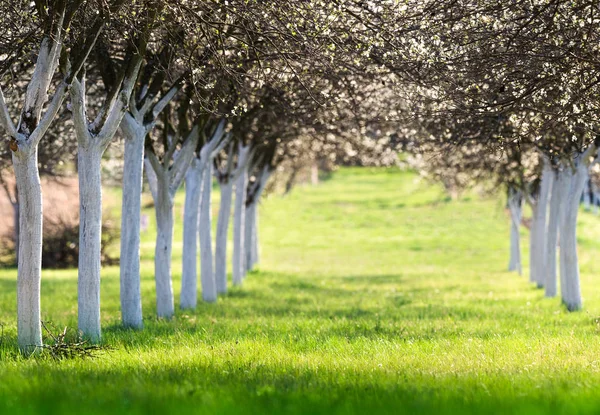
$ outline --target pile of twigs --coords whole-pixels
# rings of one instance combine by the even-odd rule
[[[48,327],[52,323],[42,322],[42,326],[46,333],[49,341],[38,347],[46,351],[53,359],[58,360],[80,358],[92,358],[97,356],[98,352],[108,350],[109,346],[90,344],[87,340],[83,338],[82,334],[76,330],[65,327],[62,331],[58,331],[53,327],[55,334]]]

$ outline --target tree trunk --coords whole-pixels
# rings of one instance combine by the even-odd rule
[[[140,223],[141,199],[143,176],[144,142],[147,130],[142,126],[129,119],[130,115],[126,115],[121,124],[125,138],[124,163],[122,197],[121,243],[120,254],[120,294],[122,321],[123,326],[139,329],[143,328],[142,315],[140,275]]]
[[[183,262],[180,303],[180,307],[183,309],[187,308],[192,309],[196,308],[197,302],[197,259],[198,251],[197,241],[198,231],[199,209],[201,194],[201,188],[202,166],[199,158],[194,158],[191,163],[185,178],[185,192],[183,242]]]
[[[234,285],[241,285],[245,274],[245,264],[244,266],[245,256],[244,243],[245,217],[246,209],[245,207],[248,178],[247,168],[244,169],[236,180],[235,186],[236,198],[235,196],[234,216],[233,267],[232,272]]]
[[[253,248],[253,242],[255,221],[256,203],[252,202],[246,207],[245,218],[244,244],[245,254],[245,271],[248,272],[252,270],[254,265],[253,260],[252,252]]]
[[[100,315],[100,267],[102,212],[101,163],[102,151],[93,144],[86,146],[79,145],[78,158],[79,190],[80,196],[80,221],[79,244],[78,305],[78,326],[80,331],[94,342],[98,342],[101,338]]]
[[[20,228],[19,224],[20,210],[20,206],[18,200],[18,194],[17,197],[17,201],[11,204],[13,208],[13,218],[14,224],[13,239],[15,250],[15,257],[18,261],[19,254]]]
[[[519,231],[520,227],[522,212],[522,192],[512,189],[509,192],[509,197],[508,202],[511,219],[510,251],[510,258],[508,267],[509,271],[517,271],[521,276],[522,270],[521,263],[520,240],[520,235]]]
[[[217,289],[218,293],[227,293],[227,264],[226,260],[227,254],[227,248],[228,228],[231,212],[231,207],[233,192],[233,187],[232,182],[228,180],[220,183],[220,192],[221,196],[216,234],[215,257],[215,276]]]
[[[547,253],[546,249],[548,208],[549,200],[552,191],[555,175],[548,161],[546,161],[543,169],[538,198],[533,215],[535,219],[532,223],[532,238],[535,234],[536,241],[531,252],[531,265],[530,280],[537,284],[538,289],[545,286],[545,260]]]
[[[258,228],[258,212],[259,210],[257,205],[255,205],[253,216],[252,238],[251,261],[252,267],[256,266],[259,262],[259,251]]]
[[[530,227],[529,251],[530,263],[530,280],[533,280],[532,276],[536,275],[537,271],[537,261],[536,254],[539,250],[540,238],[539,213],[537,207],[537,203],[532,203],[531,205],[532,215]]]
[[[586,211],[590,211],[591,207],[592,200],[591,181],[590,177],[588,173],[586,173],[586,177],[584,183],[584,187],[582,192],[584,209]]]
[[[17,286],[17,308],[18,342],[19,348],[25,353],[35,352],[36,346],[42,346],[40,307],[41,262],[42,246],[42,198],[41,187],[38,169],[37,148],[35,146],[30,154],[13,153],[12,158],[18,192],[18,203],[20,207],[19,224],[20,229]]]
[[[164,180],[159,179],[157,197],[155,201],[157,228],[157,235],[155,251],[155,272],[157,313],[158,317],[171,318],[174,314],[174,305],[171,272],[171,262],[173,227],[173,202],[169,196],[168,185]]]
[[[582,308],[582,301],[580,287],[578,258],[577,253],[576,226],[580,199],[585,183],[588,168],[587,164],[580,161],[575,171],[568,170],[568,176],[570,179],[570,188],[564,199],[564,206],[561,218],[560,233],[560,252],[561,274],[561,293],[562,301],[566,306],[569,311],[574,311]]]
[[[217,299],[217,290],[215,276],[213,270],[212,237],[211,229],[212,225],[211,210],[212,174],[212,163],[208,163],[203,173],[202,195],[201,200],[199,233],[201,257],[201,274],[202,296],[203,300],[207,302],[215,302]]]
[[[318,165],[315,163],[314,162],[311,166],[311,182],[313,186],[315,186],[319,184],[319,174]]]
[[[570,185],[570,175],[565,169],[559,169],[554,173],[555,177],[552,186],[552,191],[550,199],[550,206],[546,239],[546,251],[544,268],[545,278],[545,297],[554,297],[557,293],[557,285],[556,256],[558,237],[558,231],[563,203],[561,203],[568,193]]]

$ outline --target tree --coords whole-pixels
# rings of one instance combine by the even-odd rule
[[[193,157],[203,126],[198,118],[190,128],[188,120],[188,112],[190,104],[189,95],[179,106],[175,115],[171,109],[164,114],[162,129],[161,152],[156,151],[154,143],[157,140],[147,140],[145,152],[145,168],[156,210],[157,232],[155,255],[155,271],[157,316],[171,318],[174,313],[174,304],[171,274],[171,258],[173,231],[173,206],[175,194],[182,183]],[[177,122],[177,129],[173,127],[173,122]]]
[[[196,271],[197,247],[196,242],[199,237],[201,257],[201,279],[203,301],[214,302],[217,298],[217,287],[213,269],[213,261],[211,235],[211,200],[213,160],[229,141],[230,135],[225,133],[226,122],[224,118],[215,123],[207,122],[185,178],[186,196],[185,203],[184,222],[183,259],[181,298],[181,308],[195,308],[197,304],[197,278]]]
[[[3,94],[0,90],[0,123],[11,138],[11,147],[19,198],[20,218],[19,223],[18,296],[18,340],[21,350],[28,352],[41,345],[40,302],[42,223],[41,189],[38,168],[38,145],[58,113],[73,80],[78,76],[87,57],[105,23],[120,7],[123,1],[100,3],[97,7],[94,2],[54,0],[50,1],[36,1],[29,5],[8,6],[1,18],[7,21],[23,21],[21,15],[30,13],[36,18],[24,21],[29,32],[25,40],[39,43],[36,62],[30,79],[27,83],[25,98],[17,127],[13,123]],[[25,58],[22,53],[29,45],[22,39],[14,49],[10,42],[4,48],[7,66],[16,65],[16,61]],[[61,80],[55,88],[52,99],[44,111],[55,75],[59,72]],[[75,16],[80,25],[72,28]],[[70,48],[63,48],[64,43],[70,44]],[[10,24],[2,27],[15,27]]]
[[[92,122],[88,120],[89,109],[86,100],[85,72],[74,80],[71,92],[71,101],[74,125],[79,147],[78,154],[78,166],[80,197],[80,222],[78,288],[78,329],[96,343],[101,337],[100,310],[100,259],[102,216],[101,158],[107,147],[115,135],[127,110],[137,77],[142,64],[150,36],[160,13],[161,6],[152,1],[148,1],[130,12],[132,16],[141,16],[139,23],[141,28],[132,33],[133,42],[125,42],[123,50],[114,53],[124,52],[124,58],[118,74],[107,87],[105,99]],[[112,47],[117,43],[112,41]]]
[[[161,92],[168,79],[167,68],[172,68],[174,57],[173,46],[177,40],[167,38],[166,42],[173,41],[164,45],[160,52],[150,57],[142,72],[141,80],[137,83],[137,89],[131,96],[131,103],[121,122],[121,128],[125,141],[122,210],[120,272],[122,322],[126,327],[143,328],[142,315],[140,273],[140,219],[144,149],[146,138],[158,121],[160,114],[175,97],[184,85],[185,72],[170,85],[166,91]]]
[[[542,3],[517,2],[489,4],[473,1],[450,3],[432,0],[425,2],[410,2],[404,10],[404,19],[397,19],[391,5],[385,5],[369,20],[370,28],[375,21],[383,28],[382,41],[373,47],[371,55],[374,61],[398,77],[397,87],[409,82],[419,86],[421,92],[413,98],[417,114],[420,102],[444,104],[446,117],[477,116],[510,117],[514,129],[510,135],[505,135],[497,142],[509,146],[531,145],[537,148],[557,166],[557,181],[561,175],[568,184],[553,186],[553,193],[562,194],[562,212],[550,213],[550,218],[559,218],[561,239],[561,278],[570,289],[563,292],[563,301],[569,310],[580,309],[582,304],[578,287],[579,273],[577,262],[575,228],[577,209],[573,208],[581,187],[579,171],[587,168],[590,152],[595,152],[598,83],[595,63],[599,54],[595,19],[596,5],[590,1],[573,2],[554,0]],[[403,29],[407,29],[405,38],[396,36]],[[543,258],[551,268],[552,257]]]

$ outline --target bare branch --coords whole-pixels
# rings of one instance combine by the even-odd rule
[[[61,82],[57,88],[51,102],[46,111],[35,130],[33,132],[31,136],[31,145],[37,145],[48,129],[62,107],[62,105],[67,94],[68,86],[65,82]]]
[[[0,124],[5,130],[10,137],[16,139],[17,133],[15,126],[10,116],[3,92],[0,86]]]
[[[85,82],[85,81],[83,77],[82,82],[74,78],[70,91],[73,119],[78,139],[83,141],[83,145],[88,145],[92,137],[90,132],[86,114]]]
[[[173,196],[185,178],[185,174],[194,156],[194,149],[196,146],[199,139],[199,126],[196,124],[186,139],[183,146],[175,158],[170,171],[171,177],[171,182],[170,191]]]

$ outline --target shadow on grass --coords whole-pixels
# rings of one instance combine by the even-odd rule
[[[281,341],[282,333],[311,332],[318,328],[319,333],[314,335],[321,343],[337,338],[353,340],[360,339],[393,341],[446,339],[466,335],[484,339],[499,335],[512,336],[513,321],[532,317],[520,307],[520,299],[502,305],[502,312],[486,298],[475,298],[471,300],[448,303],[434,298],[430,287],[409,285],[405,275],[355,275],[306,279],[298,275],[270,272],[252,272],[244,286],[233,288],[215,304],[199,302],[196,310],[176,310],[173,320],[157,319],[153,290],[144,290],[143,304],[144,316],[144,329],[140,331],[123,327],[119,323],[118,294],[102,309],[104,342],[119,348],[141,347],[149,349],[165,342],[176,344],[176,340],[182,336],[217,347],[223,342],[268,336],[276,343]],[[66,304],[76,303],[76,286],[72,280],[48,279],[43,282],[43,294],[70,299],[58,305],[53,304],[46,315],[52,315],[56,326],[76,324],[76,314],[62,312],[58,309]],[[0,278],[0,290],[7,295],[15,293],[15,281]],[[560,330],[572,324],[568,319],[558,319],[552,329]],[[460,297],[459,285],[446,286],[444,291]],[[12,337],[7,339],[6,346],[15,345],[16,341]],[[307,350],[316,347],[307,341]],[[109,284],[118,285],[118,280],[111,280]]]
[[[529,384],[531,374],[514,373],[498,370],[487,373],[484,377],[477,374],[458,376],[450,373],[433,375],[388,370],[375,362],[366,362],[361,371],[346,366],[314,367],[307,363],[272,360],[258,361],[244,355],[216,361],[190,357],[184,365],[181,357],[166,358],[135,367],[135,360],[116,367],[98,364],[83,368],[50,366],[43,364],[25,369],[23,375],[33,384],[44,384],[45,388],[23,388],[9,383],[0,390],[0,409],[4,413],[50,414],[71,413],[76,410],[94,414],[149,413],[171,414],[204,413],[246,414],[263,413],[360,414],[367,413],[396,414],[429,413],[444,414],[549,413],[553,412],[568,413],[574,402],[567,390],[576,388],[576,381],[564,374],[556,374],[539,393],[521,397],[515,393],[513,384]],[[600,399],[589,392],[577,395],[578,413],[593,413]]]

